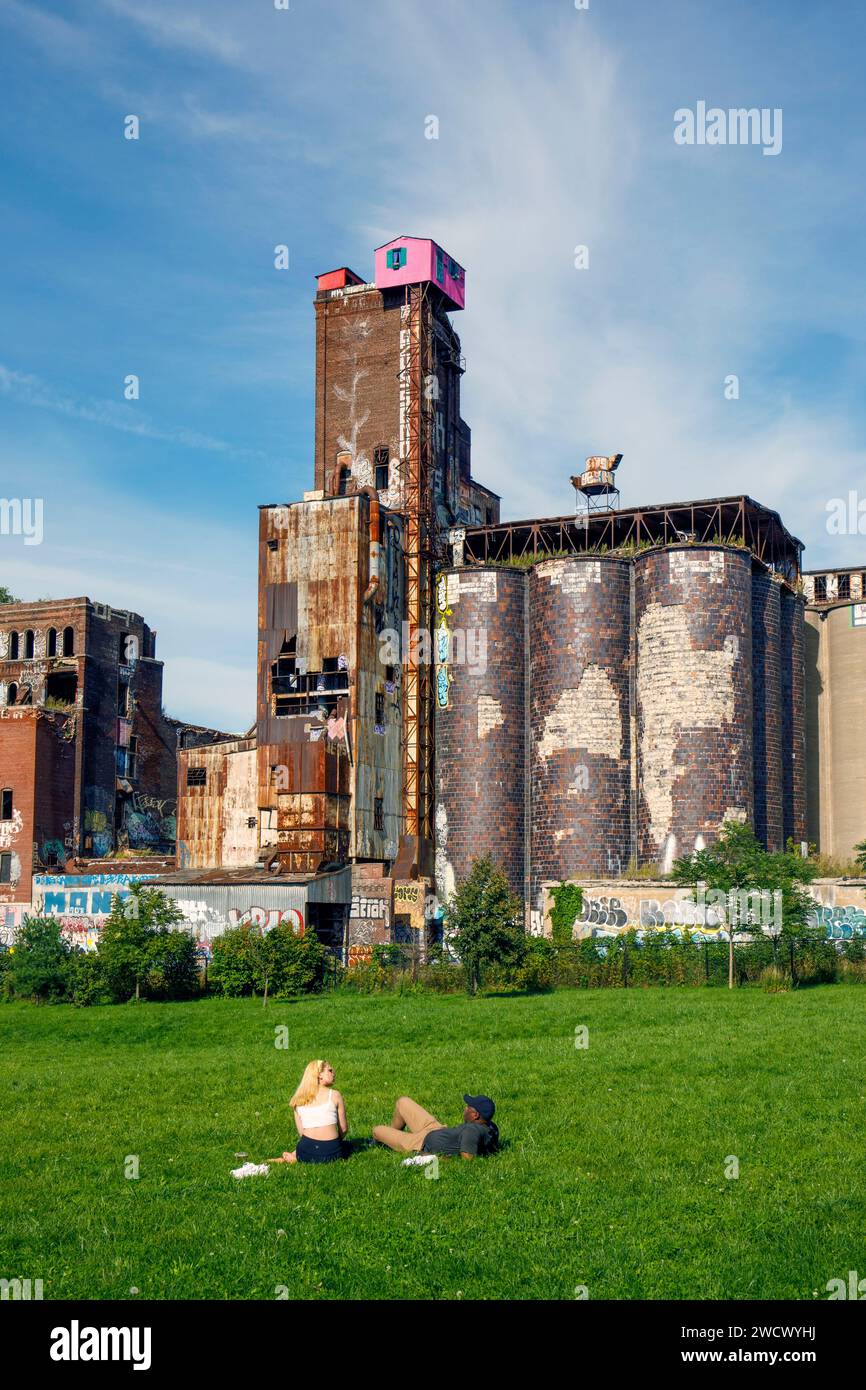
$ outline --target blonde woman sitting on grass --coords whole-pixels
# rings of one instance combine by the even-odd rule
[[[348,1132],[345,1104],[342,1095],[333,1088],[335,1073],[330,1063],[322,1059],[316,1059],[307,1064],[300,1083],[290,1102],[294,1112],[296,1126],[300,1137],[295,1151],[285,1151],[280,1158],[266,1160],[270,1163],[323,1163],[349,1157],[344,1141]]]

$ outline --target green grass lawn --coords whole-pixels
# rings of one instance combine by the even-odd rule
[[[268,1005],[245,1001],[72,1009],[14,1004],[0,1008],[3,1058],[0,1111],[0,1277],[41,1278],[50,1298],[184,1298],[272,1299],[283,1285],[291,1298],[574,1298],[578,1284],[599,1298],[826,1298],[826,1280],[866,1269],[866,1178],[864,1174],[864,990],[839,984],[774,996],[751,989],[566,992],[534,997],[328,997]],[[395,1095],[409,1093],[448,1124],[459,1119],[464,1089],[491,1093],[506,1148],[498,1157],[474,1162],[444,1161],[434,1182],[382,1149],[362,1149],[347,1164],[273,1167],[269,1178],[232,1179],[238,1150],[257,1160],[295,1146],[288,1102],[305,1062],[317,1054],[333,1060],[355,1138],[389,1118]],[[138,1181],[123,1176],[128,1154],[141,1160]],[[589,1049],[575,1048],[575,1026],[589,1026]],[[725,1179],[727,1156],[739,1157],[740,1178]],[[275,1048],[275,1026],[288,1027],[288,1050]]]

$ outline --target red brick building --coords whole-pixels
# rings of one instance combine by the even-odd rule
[[[70,859],[100,857],[120,849],[175,853],[178,748],[213,741],[226,735],[168,718],[162,708],[163,663],[156,658],[156,635],[139,615],[81,598],[9,604],[0,607],[0,904],[30,903],[32,872],[62,866]]]

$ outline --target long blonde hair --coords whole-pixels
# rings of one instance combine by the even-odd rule
[[[307,1064],[300,1083],[291,1099],[290,1104],[293,1108],[312,1103],[317,1096],[320,1086],[320,1076],[323,1069],[330,1065],[326,1059],[314,1059]]]

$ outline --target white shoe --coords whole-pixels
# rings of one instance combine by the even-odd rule
[[[270,1167],[266,1164],[258,1164],[251,1162],[247,1162],[240,1167],[231,1171],[231,1175],[237,1179],[240,1179],[252,1176],[268,1176]]]

